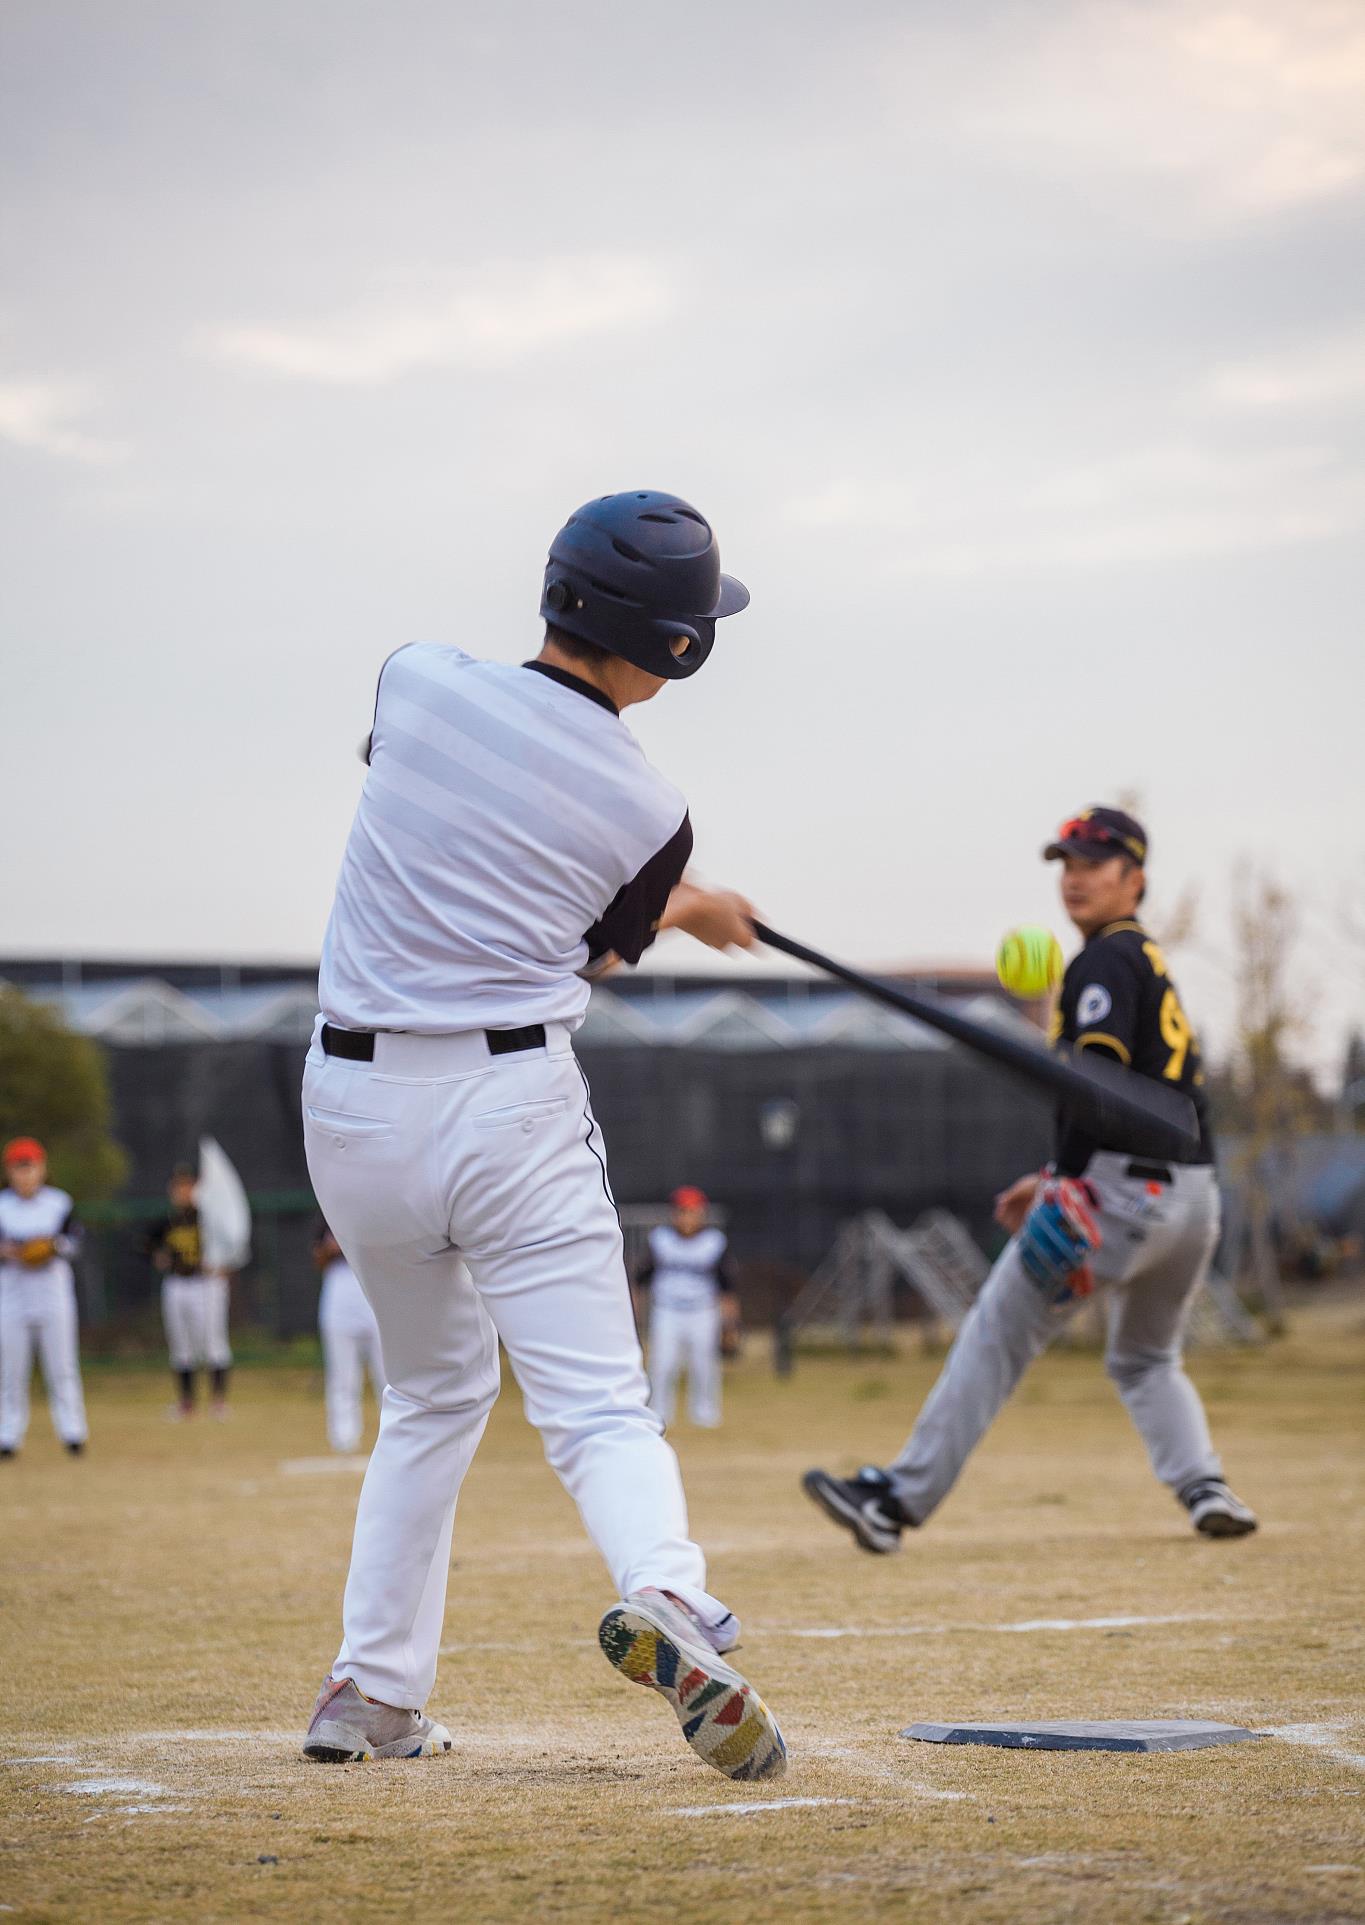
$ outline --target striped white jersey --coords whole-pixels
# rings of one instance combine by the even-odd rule
[[[591,989],[579,971],[608,950],[637,962],[690,855],[692,837],[684,799],[650,764],[605,694],[557,668],[480,662],[455,647],[415,643],[392,656],[381,672],[367,778],[346,848],[323,949],[319,997],[324,1017],[341,1028],[441,1033],[582,1020]]]
[[[721,1291],[733,1287],[726,1235],[716,1226],[706,1226],[687,1237],[671,1225],[660,1225],[648,1232],[649,1257],[637,1274],[637,1281],[650,1284],[652,1306],[662,1310],[691,1311],[712,1307]]]

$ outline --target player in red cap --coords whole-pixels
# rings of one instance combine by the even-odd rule
[[[4,1187],[0,1187],[0,1458],[13,1459],[24,1441],[29,1419],[29,1387],[34,1346],[38,1350],[54,1428],[70,1455],[80,1455],[88,1438],[79,1362],[77,1305],[71,1261],[80,1240],[71,1195],[46,1183],[47,1166],[44,1146],[31,1136],[11,1140],[3,1150]]]
[[[727,1239],[721,1229],[708,1223],[709,1201],[699,1188],[684,1185],[672,1193],[672,1225],[660,1225],[650,1232],[648,1257],[636,1272],[636,1285],[650,1287],[649,1366],[652,1406],[667,1425],[672,1421],[678,1376],[687,1371],[689,1420],[701,1428],[716,1428],[721,1420],[721,1357],[723,1347],[738,1329],[738,1303]]]

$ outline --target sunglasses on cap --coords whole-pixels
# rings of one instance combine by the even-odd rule
[[[1146,849],[1144,844],[1088,817],[1076,817],[1068,820],[1060,826],[1055,839],[1056,844],[1064,844],[1070,841],[1086,842],[1105,846],[1112,845],[1140,863],[1145,861]]]

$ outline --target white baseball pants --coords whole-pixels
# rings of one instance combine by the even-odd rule
[[[621,1594],[650,1585],[674,1592],[715,1625],[729,1614],[705,1589],[704,1555],[690,1539],[678,1463],[648,1402],[615,1208],[608,1189],[601,1138],[566,1028],[548,1024],[546,1047],[493,1057],[482,1031],[446,1036],[379,1034],[372,1064],[326,1057],[315,1038],[304,1077],[304,1126],[310,1175],[320,1205],[377,1315],[388,1379],[378,1436],[362,1488],[343,1610],[344,1643],[332,1671],[388,1705],[421,1708],[435,1683],[457,1497],[498,1392],[500,1336],[549,1460],[574,1500]]]
[[[1104,1241],[1094,1260],[1096,1280],[1107,1288],[1106,1368],[1139,1432],[1157,1478],[1177,1492],[1192,1480],[1222,1477],[1201,1399],[1182,1366],[1183,1331],[1191,1302],[1204,1280],[1218,1239],[1220,1214],[1216,1175],[1208,1166],[1177,1168],[1167,1186],[1127,1176],[1128,1156],[1103,1151],[1092,1156],[1087,1172],[1100,1200],[1098,1218]],[[924,1521],[951,1489],[971,1453],[1027,1368],[1077,1310],[1077,1301],[1053,1306],[1028,1275],[1010,1240],[965,1319],[902,1454],[888,1467],[898,1496],[915,1519]]]
[[[666,1426],[673,1421],[678,1376],[686,1371],[689,1419],[698,1427],[715,1428],[721,1423],[721,1312],[718,1300],[709,1304],[687,1309],[656,1304],[651,1309],[649,1325],[649,1371],[652,1406]]]
[[[203,1276],[167,1276],[162,1283],[162,1311],[172,1370],[179,1372],[202,1366],[212,1369],[229,1369],[233,1360],[228,1338],[229,1285],[225,1277]]]
[[[15,1450],[23,1443],[28,1428],[30,1385],[34,1347],[38,1352],[54,1429],[63,1444],[84,1443],[88,1435],[79,1362],[78,1316],[72,1267],[66,1260],[60,1258],[36,1270],[13,1264],[0,1265],[0,1448]]]
[[[363,1431],[363,1385],[367,1370],[377,1403],[382,1400],[386,1380],[378,1329],[372,1318],[363,1322],[358,1319],[329,1317],[323,1313],[319,1325],[324,1367],[326,1421],[329,1446],[338,1453],[353,1453],[360,1444]]]

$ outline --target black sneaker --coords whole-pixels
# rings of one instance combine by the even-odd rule
[[[66,1443],[65,1448],[69,1455],[76,1457],[83,1455],[86,1447],[84,1440],[73,1440]]]
[[[18,1453],[16,1447],[6,1446],[0,1446],[0,1460],[14,1459]]]
[[[1255,1532],[1259,1524],[1255,1514],[1232,1491],[1226,1483],[1218,1479],[1201,1479],[1183,1488],[1179,1494],[1179,1500],[1187,1509],[1194,1527],[1201,1534],[1216,1538],[1236,1538]]]
[[[862,1549],[885,1555],[899,1550],[902,1530],[916,1527],[917,1521],[904,1510],[895,1496],[888,1474],[876,1466],[864,1466],[852,1479],[840,1479],[818,1468],[806,1472],[801,1483],[808,1496],[835,1522],[850,1530]]]

